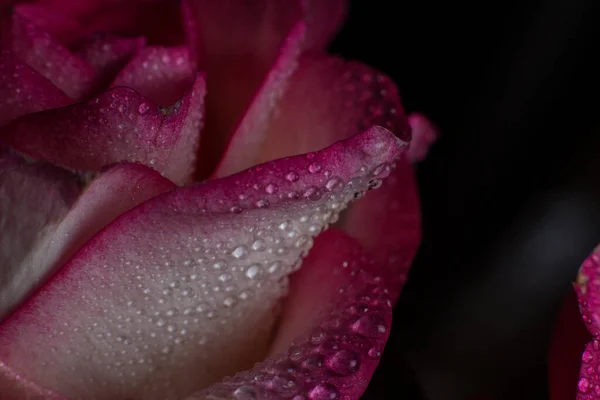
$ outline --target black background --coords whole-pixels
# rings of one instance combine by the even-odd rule
[[[495,399],[547,399],[546,356],[557,311],[581,262],[600,240],[600,124],[599,102],[600,2],[596,0],[483,1],[476,4],[458,2],[353,0],[348,21],[331,51],[366,62],[391,76],[398,83],[406,110],[424,112],[441,127],[442,137],[418,171],[423,208],[424,238],[408,283],[395,310],[392,334],[380,366],[363,399],[468,399],[477,394],[493,395]]]

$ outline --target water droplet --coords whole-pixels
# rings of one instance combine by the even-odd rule
[[[272,183],[270,183],[265,187],[265,191],[269,194],[273,194],[277,192],[278,188],[278,186]]]
[[[138,107],[138,113],[142,115],[148,112],[150,108],[150,106],[146,103],[141,103]]]
[[[230,281],[232,279],[232,275],[229,273],[224,273],[220,275],[218,279],[220,280],[218,281],[225,282]]]
[[[383,179],[389,176],[391,172],[391,167],[388,163],[383,163],[378,166],[374,169],[372,175],[380,179]]]
[[[339,351],[329,358],[327,359],[326,363],[329,369],[333,372],[338,375],[345,376],[350,375],[357,371],[359,366],[359,358],[358,354],[350,350],[345,349]]]
[[[292,376],[286,375],[278,375],[269,380],[266,386],[271,390],[283,396],[288,397],[298,392],[298,385]]]
[[[383,181],[380,179],[374,178],[376,179],[372,179],[368,182],[368,186],[369,190],[381,188]]]
[[[286,176],[286,180],[287,180],[290,182],[296,182],[299,180],[299,176],[297,173],[293,172],[289,172]]]
[[[217,270],[221,270],[225,268],[227,265],[226,261],[220,260],[212,264],[213,269]]]
[[[280,261],[276,261],[269,265],[268,270],[269,273],[274,274],[280,271],[282,266],[282,264]]]
[[[344,185],[342,179],[337,177],[332,177],[326,184],[326,188],[330,191],[335,193],[339,193],[343,189]]]
[[[262,267],[258,264],[252,264],[246,271],[246,276],[251,279],[255,279],[259,277],[262,271]]]
[[[309,241],[309,239],[307,236],[303,235],[299,237],[298,237],[297,241],[296,239],[295,245],[297,248],[301,248],[305,246]]]
[[[579,380],[578,385],[578,390],[582,393],[588,393],[591,387],[591,386],[588,380],[584,377],[583,377]]]
[[[369,357],[375,359],[381,357],[381,351],[374,347],[370,349],[369,348],[368,355]]]
[[[353,331],[363,336],[370,337],[374,337],[384,333],[388,330],[387,329],[380,318],[370,315],[365,315],[352,324]]]
[[[321,197],[321,192],[319,188],[312,186],[308,188],[307,188],[305,192],[304,193],[304,197],[308,198],[309,200],[316,201],[320,199]]]
[[[164,354],[170,354],[172,351],[173,350],[171,346],[166,346],[162,348],[161,351]]]
[[[196,312],[201,313],[208,310],[210,305],[204,302],[200,302],[196,307]]]
[[[252,249],[259,252],[263,251],[266,249],[266,245],[265,241],[261,239],[258,239],[254,241],[252,245]]]
[[[235,205],[230,208],[230,211],[235,214],[239,214],[243,211],[242,207],[238,206],[239,205]]]
[[[237,249],[236,247],[232,253],[231,252],[232,256],[233,256],[238,259],[245,259],[248,253],[248,249],[244,246],[238,246]]]
[[[255,206],[259,208],[268,208],[270,205],[269,201],[265,199],[260,199],[255,202]]]
[[[233,394],[236,400],[252,400],[256,399],[257,396],[255,390],[250,386],[241,386],[235,390]]]
[[[594,358],[594,356],[592,352],[585,350],[582,355],[582,360],[584,363],[588,363],[592,361]]]
[[[178,315],[178,310],[175,308],[169,308],[165,313],[165,315],[169,317],[173,317]]]
[[[228,297],[224,299],[223,303],[225,306],[230,308],[235,306],[237,304],[237,300],[233,297]]]
[[[329,384],[319,384],[313,388],[309,391],[308,395],[311,400],[333,400],[339,397],[337,389],[333,386]]]
[[[321,165],[315,162],[316,163],[311,163],[308,168],[309,172],[313,174],[320,172],[322,168]]]

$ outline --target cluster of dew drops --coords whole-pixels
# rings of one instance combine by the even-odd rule
[[[388,292],[375,282],[369,282],[355,295],[348,295],[330,316],[325,317],[307,338],[296,343],[289,348],[286,355],[278,359],[258,364],[252,371],[240,373],[186,400],[247,400],[270,399],[317,400],[341,400],[354,399],[356,385],[355,378],[362,368],[374,368],[384,346],[387,329],[385,314],[390,312],[392,306]],[[362,261],[343,261],[341,268],[355,270],[362,265]]]
[[[590,332],[594,338],[582,354],[582,365],[581,372],[583,373],[578,382],[578,400],[592,400],[600,397],[600,359],[597,358],[600,353],[600,341],[598,338],[600,331],[596,328],[591,328]],[[593,310],[597,310],[600,303],[597,295],[593,292],[587,293],[586,299],[580,298],[580,308],[582,312],[582,318],[588,327],[596,327],[599,319]],[[588,278],[581,274],[578,277],[579,286],[584,290],[591,290],[591,286],[598,288],[600,284],[600,280],[598,277]],[[583,269],[587,269],[591,271],[597,271],[600,263],[600,257],[595,253],[584,262]]]
[[[240,196],[239,204],[230,208],[229,213],[240,214],[253,209],[267,211],[276,196],[285,201],[304,197],[311,202],[299,202],[303,207],[294,211],[274,209],[264,213],[270,218],[256,220],[255,226],[242,227],[242,233],[222,242],[215,242],[214,238],[187,238],[173,250],[158,245],[149,259],[156,259],[156,272],[145,270],[132,259],[123,260],[124,267],[134,272],[128,278],[132,296],[121,299],[123,306],[121,310],[103,309],[104,321],[90,321],[87,334],[104,343],[103,354],[83,354],[92,370],[99,367],[116,372],[122,384],[131,385],[139,377],[153,373],[158,366],[169,365],[172,371],[186,367],[178,356],[191,351],[203,353],[199,346],[213,345],[213,341],[226,342],[234,326],[249,315],[261,313],[261,304],[270,304],[264,298],[279,299],[287,294],[287,276],[299,268],[302,259],[312,247],[313,237],[338,220],[340,212],[353,200],[362,196],[365,191],[380,187],[383,178],[389,175],[395,165],[384,163],[371,170],[363,167],[357,177],[346,182],[314,162],[307,166],[309,175],[323,174],[322,184],[305,188],[303,192],[282,190],[273,183],[253,189],[264,191],[265,196]],[[299,187],[292,184],[301,180],[297,172],[287,171],[284,178],[288,185],[282,183],[281,187]],[[96,374],[89,370],[88,383],[111,385],[110,380],[93,378]],[[172,255],[187,255],[174,261]],[[326,399],[315,394],[311,399]],[[167,378],[164,383],[167,388],[169,383]],[[259,297],[261,301],[250,301]]]

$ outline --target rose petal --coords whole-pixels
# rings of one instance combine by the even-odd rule
[[[590,340],[590,335],[581,319],[581,316],[578,309],[576,294],[572,291],[567,297],[559,314],[550,349],[549,360],[549,382],[550,396],[551,400],[572,400],[576,397],[579,372],[582,362],[582,355],[586,345]]]
[[[170,48],[162,47],[148,47],[137,54],[134,58],[119,74],[111,86],[127,86],[139,92],[160,106],[167,106],[179,100],[193,83],[196,73],[195,68],[190,59],[190,50],[184,46]]]
[[[318,400],[341,399],[359,399],[365,390],[376,367],[386,342],[392,318],[390,298],[372,273],[377,271],[376,266],[362,253],[359,245],[340,232],[328,232],[318,238],[299,272],[292,276],[291,297],[287,300],[281,326],[272,353],[278,354],[248,371],[227,379],[187,399],[228,398],[268,399],[272,400],[292,398]]]
[[[33,23],[41,29],[49,33],[56,38],[62,43],[67,43],[78,38],[80,33],[85,29],[74,18],[48,5],[35,3],[27,3],[23,4],[17,4],[13,10],[27,20]]]
[[[107,165],[123,161],[139,162],[152,167],[177,184],[183,184],[191,180],[195,166],[195,160],[203,116],[203,101],[205,88],[203,76],[198,76],[191,91],[181,100],[168,109],[161,109],[150,101],[131,89],[122,87],[114,88],[87,102],[25,116],[7,125],[0,133],[0,139],[15,149],[32,157],[76,170],[89,170],[98,171]]]
[[[245,116],[237,130],[221,162],[222,167],[217,172],[220,177],[241,169],[260,161],[311,151],[356,134],[372,125],[380,125],[386,127],[405,140],[410,139],[410,130],[400,102],[398,94],[393,82],[386,77],[364,65],[335,58],[309,58],[305,57],[290,81],[285,95],[277,106],[277,115],[273,118],[266,118],[259,112],[252,110]]]
[[[430,147],[437,139],[439,135],[439,130],[431,120],[430,120],[424,115],[420,113],[413,113],[408,116],[408,120],[412,130],[412,139],[408,155],[410,162],[417,163],[424,160],[428,152]]]
[[[395,303],[406,280],[413,259],[420,243],[421,235],[420,205],[414,172],[412,167],[404,157],[397,162],[396,168],[392,171],[387,166],[383,166],[377,171],[377,176],[383,178],[389,176],[381,189],[366,194],[365,198],[353,205],[348,211],[343,226],[345,231],[359,240],[362,245],[369,251],[375,261],[381,265],[387,267],[391,274],[391,278],[385,282],[386,286],[390,291],[392,299]]]
[[[577,385],[577,400],[596,400],[600,394],[600,294],[600,246],[594,250],[594,251],[585,261],[581,267],[575,286],[579,301],[580,310],[585,324],[593,337],[592,341],[587,345],[582,355],[582,362],[580,372],[580,378]]]
[[[55,394],[40,387],[28,381],[21,376],[15,373],[10,368],[0,361],[0,392],[5,400],[66,400],[68,399],[61,398]]]
[[[47,79],[26,65],[22,63],[10,52],[6,50],[2,50],[0,54],[0,126],[20,116],[46,109],[60,107],[70,104],[71,100],[59,89]]]
[[[56,167],[39,163],[29,164],[15,156],[5,153],[0,160],[0,241],[1,245],[0,250],[0,318],[4,317],[34,286],[36,281],[46,273],[47,267],[37,268],[34,264],[27,268],[22,266],[29,265],[28,258],[30,254],[35,253],[39,242],[43,242],[47,232],[53,232],[74,204],[80,192],[80,183],[76,176]]]
[[[292,77],[285,95],[277,108],[279,114],[270,120],[251,108],[240,125],[217,171],[218,175],[223,176],[259,161],[310,151],[340,139],[352,136],[371,124],[381,124],[407,140],[410,136],[410,130],[396,88],[390,79],[361,64],[332,58],[304,58],[297,71]],[[372,254],[378,262],[394,271],[394,278],[390,284],[396,294],[405,280],[407,272],[420,240],[419,203],[412,169],[405,161],[401,161],[387,187],[368,196],[349,210],[348,231],[357,237]],[[381,174],[387,176],[390,172],[389,166],[382,166]]]
[[[173,184],[152,170],[141,165],[126,164],[114,167],[103,173],[79,195],[81,183],[78,177],[58,168],[42,163],[29,164],[13,156],[6,156],[0,166],[0,192],[2,196],[0,219],[1,224],[0,241],[6,250],[0,253],[1,278],[0,283],[0,320],[50,276],[91,237],[113,219],[141,202],[173,188]]]
[[[144,36],[151,45],[174,46],[184,44],[185,36],[182,24],[180,8],[178,3],[171,0],[119,0],[110,2],[101,1],[97,7],[79,14],[79,19],[88,25],[88,34],[97,33],[111,33],[123,36]]]
[[[70,97],[79,101],[89,94],[95,78],[95,72],[91,65],[74,55],[47,32],[24,18],[20,14],[15,12],[10,19],[6,21],[2,31],[2,44],[4,49],[12,51],[16,56],[42,75],[47,78]]]
[[[110,36],[105,36],[80,44],[78,53],[80,57],[88,62],[95,70],[97,74],[96,79],[96,87],[100,89],[106,88],[110,83],[137,52],[141,50],[145,45],[146,41],[144,37],[132,38],[125,38]]]
[[[598,336],[600,332],[600,245],[585,261],[581,266],[575,287],[579,300],[580,307],[583,319],[588,329],[593,336]]]
[[[237,128],[227,149],[227,154],[233,155],[223,158],[213,173],[214,177],[226,176],[246,168],[254,162],[262,146],[273,115],[278,109],[280,100],[286,91],[290,79],[298,66],[298,59],[305,40],[306,27],[305,23],[298,23],[290,33],[282,47],[280,54],[273,67],[269,72],[264,82],[252,101],[241,123]]]
[[[227,1],[189,0],[183,11],[189,26],[196,26],[199,30],[191,43],[197,46],[197,54],[194,58],[200,60],[202,68],[210,78],[208,83],[207,114],[207,129],[212,133],[203,139],[202,169],[206,175],[211,172],[217,161],[213,155],[221,153],[247,107],[278,57],[286,38],[298,23],[303,20],[308,24],[307,37],[313,41],[305,43],[305,47],[320,51],[327,40],[338,27],[345,11],[345,2],[337,0],[331,1],[293,1],[261,0],[257,1],[231,0]],[[197,22],[190,25],[190,13],[195,16]],[[190,32],[189,27],[187,37],[194,37]]]
[[[324,229],[356,194],[367,190],[372,183],[371,173],[379,164],[394,162],[405,145],[381,128],[372,129],[320,152],[271,162],[229,177],[174,191],[151,200],[122,216],[88,242],[58,274],[0,326],[0,359],[28,379],[65,396],[90,399],[138,398],[167,400],[180,398],[226,374],[250,365],[261,343],[269,342],[264,321],[273,316],[271,309],[285,292],[285,276],[297,268],[299,259],[311,246],[311,238]],[[327,184],[333,179],[348,183],[333,187]],[[53,349],[70,349],[53,357]],[[369,328],[356,321],[357,330]]]

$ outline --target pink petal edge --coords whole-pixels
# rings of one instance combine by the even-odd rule
[[[167,178],[179,185],[191,182],[193,178],[197,150],[203,122],[205,83],[203,75],[199,75],[190,91],[174,105],[163,110],[132,89],[121,87],[114,88],[87,102],[27,115],[12,122],[0,131],[0,139],[16,150],[35,158],[76,170],[100,171],[105,166],[120,162],[140,162],[157,170]]]
[[[388,128],[403,140],[410,141],[410,130],[394,83],[384,75],[362,64],[324,56],[304,56],[294,74],[281,74],[282,78],[288,78],[287,82],[277,82],[277,87],[267,80],[256,99],[257,103],[252,105],[242,120],[221,161],[223,168],[218,170],[219,176],[271,159],[312,151],[361,132],[374,124]],[[272,105],[265,97],[271,90],[280,90],[279,87],[287,87],[285,94],[276,105],[277,114],[271,114],[269,109]]]
[[[420,243],[421,233],[420,204],[413,167],[407,160],[407,156],[396,162],[396,168],[392,170],[388,164],[376,172],[380,178],[387,178],[380,189],[366,194],[362,200],[355,203],[348,211],[342,226],[345,231],[358,240],[371,255],[377,263],[387,268],[391,278],[385,281],[385,285],[390,291],[392,300],[396,303],[402,287],[407,279],[412,262]]]
[[[196,73],[194,65],[190,58],[190,50],[187,46],[171,47],[148,47],[139,52],[117,76],[111,86],[124,86],[134,89],[158,105],[165,107],[174,103],[186,93],[193,83]]]
[[[23,115],[47,109],[65,106],[71,103],[71,99],[52,83],[47,79],[26,65],[21,62],[9,50],[2,50],[0,54],[0,126],[5,124]]]
[[[276,400],[292,398],[318,400],[345,399],[359,399],[365,390],[378,363],[389,333],[392,317],[392,304],[386,290],[382,287],[377,265],[368,259],[357,242],[338,231],[330,230],[318,237],[301,270],[291,276],[292,283],[289,296],[285,302],[281,324],[268,360],[210,387],[187,399],[239,398]]]
[[[210,78],[208,90],[210,94],[207,100],[207,129],[214,134],[204,137],[201,171],[206,175],[211,175],[218,161],[214,156],[221,154],[253,97],[257,94],[265,78],[279,57],[283,46],[285,50],[286,37],[293,36],[298,24],[306,25],[306,35],[310,40],[302,49],[323,53],[325,44],[341,24],[345,10],[345,1],[334,0],[326,2],[312,1],[298,1],[282,2],[275,0],[261,0],[249,3],[239,0],[216,2],[204,0],[189,0],[184,3],[183,11],[188,40],[196,49],[193,58],[200,61],[200,65]],[[276,84],[274,89],[282,89],[282,85]],[[190,32],[194,29],[198,30],[195,35]]]
[[[410,148],[408,153],[408,157],[411,163],[419,163],[425,159],[430,148],[440,136],[439,129],[431,120],[421,113],[413,113],[408,116],[408,120],[411,127],[413,140],[411,142]]]
[[[0,253],[1,281],[0,321],[60,268],[83,244],[106,225],[124,212],[157,195],[174,188],[173,184],[151,169],[141,165],[131,164],[116,165],[103,172],[79,193],[81,184],[76,175],[44,163],[27,163],[9,154],[0,164],[0,193],[6,197],[0,219],[3,227],[0,238],[11,250],[9,254]]]
[[[585,324],[593,337],[592,341],[588,343],[582,355],[582,363],[580,373],[580,378],[577,387],[577,400],[596,400],[600,394],[600,283],[600,246],[594,250],[594,251],[584,262],[580,270],[575,287],[579,300],[580,310]]]
[[[290,79],[298,66],[298,62],[305,39],[307,25],[303,22],[298,22],[290,32],[280,51],[279,56],[253,99],[240,124],[236,129],[227,147],[226,154],[232,154],[232,156],[222,158],[217,168],[213,173],[213,177],[222,177],[238,172],[253,164],[265,140],[273,114],[278,110],[280,101],[286,90]]]
[[[376,127],[368,131],[315,153],[273,161],[232,176],[161,195],[124,214],[92,239],[44,286],[23,306],[0,325],[0,359],[17,373],[25,373],[27,379],[44,387],[73,398],[166,400],[177,399],[203,387],[222,376],[250,366],[260,356],[261,342],[268,343],[268,319],[274,315],[272,309],[285,292],[285,276],[299,267],[299,261],[312,245],[312,238],[334,221],[338,213],[359,194],[378,184],[371,172],[381,164],[393,162],[407,146],[384,129]],[[65,348],[71,351],[55,358],[54,352]],[[356,329],[363,329],[363,319],[355,323]],[[229,281],[236,284],[234,291],[228,291]]]
[[[95,72],[91,65],[73,54],[46,31],[27,20],[17,12],[14,12],[11,18],[3,22],[2,31],[2,39],[3,49],[12,51],[17,57],[46,78],[74,100],[79,101],[89,95],[94,83]]]

